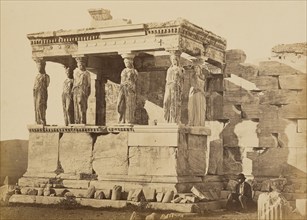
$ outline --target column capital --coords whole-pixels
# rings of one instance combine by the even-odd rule
[[[42,57],[32,57],[32,58],[35,63],[46,64],[46,62],[44,58]]]
[[[168,49],[170,50],[165,50],[170,53],[171,57],[172,55],[180,57],[182,53],[182,51],[181,50],[173,49]]]
[[[135,52],[130,52],[132,51],[128,52],[118,52],[121,56],[123,59],[134,59],[134,57],[138,54]]]
[[[76,56],[73,56],[73,57],[76,61],[77,63],[81,62],[86,63],[87,59],[88,58],[84,55],[80,55]]]

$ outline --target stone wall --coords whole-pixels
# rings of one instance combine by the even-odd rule
[[[264,61],[260,62],[258,66],[250,64],[244,63],[246,56],[243,51],[237,50],[231,50],[226,52],[226,65],[224,74],[223,91],[209,91],[211,95],[208,103],[209,121],[207,124],[216,134],[214,138],[209,138],[209,146],[219,153],[221,144],[223,147],[223,173],[231,176],[241,172],[258,177],[274,177],[282,175],[291,178],[306,177],[306,97],[306,63],[304,68],[298,69],[284,63],[273,60]],[[209,167],[209,173],[217,174],[216,164],[212,163]],[[299,70],[305,69],[304,73]]]

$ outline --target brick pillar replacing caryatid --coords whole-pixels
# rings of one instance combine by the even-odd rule
[[[101,69],[93,68],[87,68],[87,70],[90,74],[91,80],[91,91],[90,95],[88,99],[87,120],[87,124],[92,125],[104,125],[105,123],[105,81],[102,76],[102,72]]]

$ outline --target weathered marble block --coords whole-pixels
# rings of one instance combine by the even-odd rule
[[[187,175],[204,176],[206,172],[206,165],[207,143],[207,135],[200,135],[189,133],[180,133],[178,146],[179,144],[177,159],[177,173],[180,175]]]
[[[176,175],[176,156],[178,148],[165,146],[161,147],[155,146],[152,147],[148,146],[133,146],[129,148],[129,167],[128,171],[129,175]]]
[[[169,125],[165,126],[134,126],[135,133],[129,133],[128,139],[129,151],[129,164],[128,175],[138,175],[183,176],[200,176],[205,175],[206,169],[207,135],[208,129],[200,128],[179,127],[175,125]]]
[[[24,176],[40,176],[49,173],[53,173],[57,170],[58,156],[59,133],[30,133],[29,137],[28,160],[28,167],[27,172]]]
[[[128,136],[127,132],[121,132],[117,134],[108,133],[110,134],[98,136],[96,141],[94,145],[93,156],[93,168],[98,176],[98,180],[102,178],[103,175],[110,175],[108,174],[116,175],[120,174],[124,175],[128,173],[128,147],[127,143],[128,139],[127,136]]]
[[[85,174],[92,174],[92,146],[93,142],[92,138],[89,133],[64,133],[60,140],[59,157],[60,163],[65,173],[78,174],[84,173]]]

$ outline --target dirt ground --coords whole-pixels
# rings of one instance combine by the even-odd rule
[[[28,206],[20,205],[16,205],[12,206],[4,206],[0,207],[0,219],[3,220],[129,220],[131,215],[134,210],[126,209],[113,209],[109,208],[101,209],[84,208],[72,209],[66,209],[55,207]],[[257,219],[257,213],[255,212],[244,213],[234,212],[219,210],[219,211],[203,213],[196,216],[187,216],[183,219],[192,220],[248,220],[252,220]],[[148,212],[147,210],[136,212],[143,216],[143,220],[148,215],[152,213],[152,211]],[[172,212],[162,212],[164,215]],[[162,214],[162,213],[157,212],[155,213]]]

